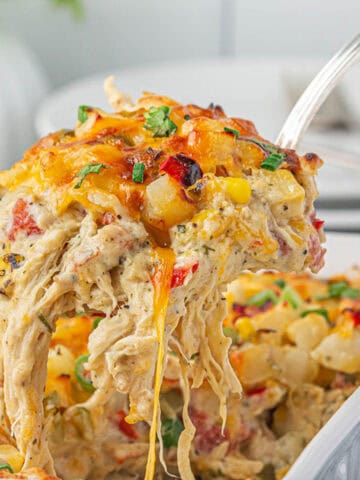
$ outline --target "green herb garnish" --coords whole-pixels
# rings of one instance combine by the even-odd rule
[[[255,144],[261,148],[267,155],[267,156],[260,165],[261,168],[266,169],[271,171],[275,171],[281,164],[284,160],[286,156],[284,152],[280,152],[279,148],[273,145],[265,143],[253,138],[245,139],[245,140],[249,141]]]
[[[275,280],[274,283],[275,284],[280,288],[283,289],[286,285],[286,283],[284,279],[278,278],[280,279]]]
[[[13,475],[14,471],[9,463],[7,463],[3,462],[5,463],[0,463],[0,470],[7,470],[11,473],[12,473]]]
[[[93,107],[85,105],[82,105],[78,107],[78,120],[80,123],[84,123],[89,117],[88,114],[88,110],[91,110]]]
[[[189,115],[185,115],[184,118],[184,120],[189,121],[187,120],[191,120],[191,116]]]
[[[137,183],[143,183],[144,179],[145,164],[141,162],[134,163],[132,175],[132,180]]]
[[[74,370],[75,376],[78,382],[83,389],[84,390],[90,393],[94,392],[95,388],[92,383],[90,379],[86,375],[86,371],[84,365],[88,360],[89,358],[89,354],[85,354],[80,356],[79,356],[76,361]]]
[[[233,134],[237,139],[239,136],[239,132],[238,130],[226,127],[224,127],[224,131],[228,133],[229,133]]]
[[[360,290],[356,288],[349,287],[343,291],[341,295],[342,298],[346,298],[353,299],[353,300],[360,299]]]
[[[308,314],[315,313],[323,316],[329,325],[331,323],[330,320],[327,310],[322,308],[312,308],[314,309],[309,309],[304,311],[301,313],[301,317],[306,317]]]
[[[232,345],[236,345],[239,341],[239,335],[238,331],[230,327],[223,327],[223,332],[225,336],[232,339]]]
[[[93,164],[89,164],[84,166],[75,176],[80,178],[79,182],[73,187],[78,190],[81,186],[86,176],[92,173],[96,173],[96,174],[100,173],[101,169],[106,169],[110,167],[101,163],[95,163]]]
[[[264,305],[269,301],[277,305],[278,299],[274,291],[270,289],[268,289],[260,292],[254,295],[247,300],[246,304],[252,306],[262,307]]]
[[[163,443],[165,448],[176,447],[178,446],[178,443],[181,432],[184,430],[184,425],[179,419],[175,419],[167,418],[162,423],[162,437]]]
[[[99,324],[104,318],[105,317],[96,317],[93,322],[93,330],[97,328]]]
[[[299,307],[303,302],[302,298],[300,296],[297,292],[297,291],[290,287],[291,286],[286,286],[283,290],[279,299],[280,303],[281,302],[287,301],[294,309],[300,308]]]
[[[341,282],[336,282],[329,285],[327,294],[321,294],[316,296],[316,299],[320,300],[331,299],[345,298],[354,299],[360,299],[360,290],[349,286],[347,282],[343,281],[339,281]]]
[[[176,124],[169,118],[170,108],[167,106],[162,106],[158,107],[151,107],[148,112],[144,114],[146,121],[144,125],[144,128],[152,131],[153,137],[167,137],[175,133],[177,129]]]
[[[331,298],[340,298],[343,293],[348,287],[348,286],[347,282],[341,281],[340,282],[336,282],[332,284],[329,285],[328,293]]]
[[[39,314],[38,317],[42,324],[45,326],[49,333],[53,333],[55,331],[46,319],[43,314]]]
[[[285,154],[283,153],[273,153],[266,157],[260,165],[261,168],[266,169],[271,171],[275,171],[281,164],[285,158]]]

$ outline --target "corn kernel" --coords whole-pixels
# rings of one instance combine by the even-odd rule
[[[63,345],[59,344],[49,350],[47,367],[48,369],[48,376],[55,377],[63,375],[73,375],[74,370],[75,358],[69,349]]]
[[[3,463],[7,463],[11,466],[15,473],[20,471],[22,467],[24,462],[24,458],[17,449],[13,446],[9,444],[4,444],[6,445],[0,445],[0,462]]]
[[[236,321],[235,326],[236,330],[237,329],[242,340],[247,340],[255,333],[255,329],[251,321],[248,317],[241,317]]]
[[[235,203],[243,204],[249,202],[251,195],[251,188],[249,183],[243,178],[226,177],[221,179],[221,182],[225,191]]]

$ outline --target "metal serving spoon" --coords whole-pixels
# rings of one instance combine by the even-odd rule
[[[360,60],[360,34],[357,34],[350,42],[338,51],[316,76],[309,85],[299,99],[284,124],[277,138],[275,143],[284,148],[295,149],[304,133],[320,107],[333,89],[342,77],[349,69],[353,64]]]

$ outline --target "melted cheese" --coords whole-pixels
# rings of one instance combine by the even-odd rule
[[[153,417],[149,437],[149,449],[145,476],[145,480],[151,480],[154,478],[156,458],[156,442],[157,424],[159,417],[159,400],[162,381],[163,363],[165,351],[164,340],[164,334],[165,322],[170,290],[170,282],[175,260],[175,256],[172,250],[163,248],[157,248],[156,252],[158,263],[155,274],[153,278],[154,292],[154,321],[156,325],[158,341],[159,343],[157,357],[154,387],[154,398]]]

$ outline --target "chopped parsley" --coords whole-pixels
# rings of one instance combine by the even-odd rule
[[[226,127],[224,127],[224,131],[228,133],[229,133],[233,134],[237,139],[239,136],[239,132],[238,130]]]
[[[74,370],[75,376],[82,389],[90,393],[94,392],[95,388],[92,383],[88,374],[84,366],[84,364],[88,361],[89,357],[89,354],[85,354],[78,357],[75,363],[75,367]]]
[[[98,316],[100,317],[96,317],[93,321],[93,330],[97,328],[99,324],[103,319],[105,317]]]
[[[179,419],[175,419],[167,418],[162,423],[162,437],[163,443],[165,448],[176,447],[178,446],[178,443],[181,432],[184,430],[184,425]]]
[[[271,171],[275,171],[281,164],[285,158],[285,154],[283,153],[273,153],[268,156],[264,159],[260,165],[261,168],[266,169]]]
[[[343,291],[341,295],[342,298],[346,298],[356,300],[356,299],[360,299],[360,289],[349,287]]]
[[[185,115],[184,118],[184,120],[189,121],[187,120],[191,120],[191,116],[189,115]]]
[[[329,316],[327,310],[322,308],[312,308],[314,309],[309,309],[304,311],[301,313],[301,317],[305,317],[309,314],[314,313],[321,315],[324,317],[328,324],[331,324]]]
[[[276,284],[279,288],[283,289],[286,285],[286,283],[284,279],[280,278],[276,280],[275,279],[274,284]]]
[[[329,285],[327,294],[319,294],[316,298],[320,300],[333,298],[334,299],[343,298],[356,299],[360,299],[360,289],[354,288],[349,286],[347,282],[343,281],[339,281]]]
[[[91,110],[92,108],[92,107],[84,105],[82,105],[78,107],[78,120],[80,123],[84,123],[88,118],[88,110]]]
[[[158,107],[151,107],[148,112],[144,114],[146,121],[144,125],[145,129],[152,131],[153,137],[167,137],[175,133],[177,129],[176,124],[169,118],[170,108],[167,106],[162,106]]]
[[[49,333],[53,333],[54,331],[52,327],[46,319],[43,314],[39,314],[38,317],[41,322],[45,327],[48,331]]]
[[[299,308],[299,306],[303,303],[302,299],[296,290],[295,290],[289,286],[286,286],[283,290],[279,299],[280,302],[286,301],[295,309]]]
[[[348,287],[348,286],[347,282],[343,281],[339,281],[341,282],[336,282],[329,285],[328,293],[331,298],[340,298],[343,293]]]
[[[145,164],[141,162],[134,163],[132,175],[132,180],[137,183],[143,183],[144,179]]]
[[[0,463],[0,470],[8,470],[9,473],[13,474],[14,472],[14,471],[9,463],[3,462],[5,463]]]
[[[86,165],[82,168],[80,170],[75,176],[80,178],[79,182],[73,187],[78,190],[81,186],[86,176],[92,173],[96,173],[96,174],[100,173],[101,169],[106,169],[110,167],[101,163],[94,163]]]
[[[247,140],[255,144],[261,148],[267,155],[267,156],[260,165],[261,168],[266,169],[271,171],[275,171],[281,164],[284,160],[286,156],[284,152],[280,152],[279,148],[273,145],[265,143],[253,138]]]
[[[254,295],[247,300],[246,304],[252,306],[262,307],[263,306],[269,301],[270,301],[275,304],[279,301],[274,291],[270,289],[268,289],[260,292]]]
[[[226,337],[231,338],[232,342],[232,345],[236,345],[239,341],[239,335],[238,331],[230,327],[223,327],[223,332]]]

